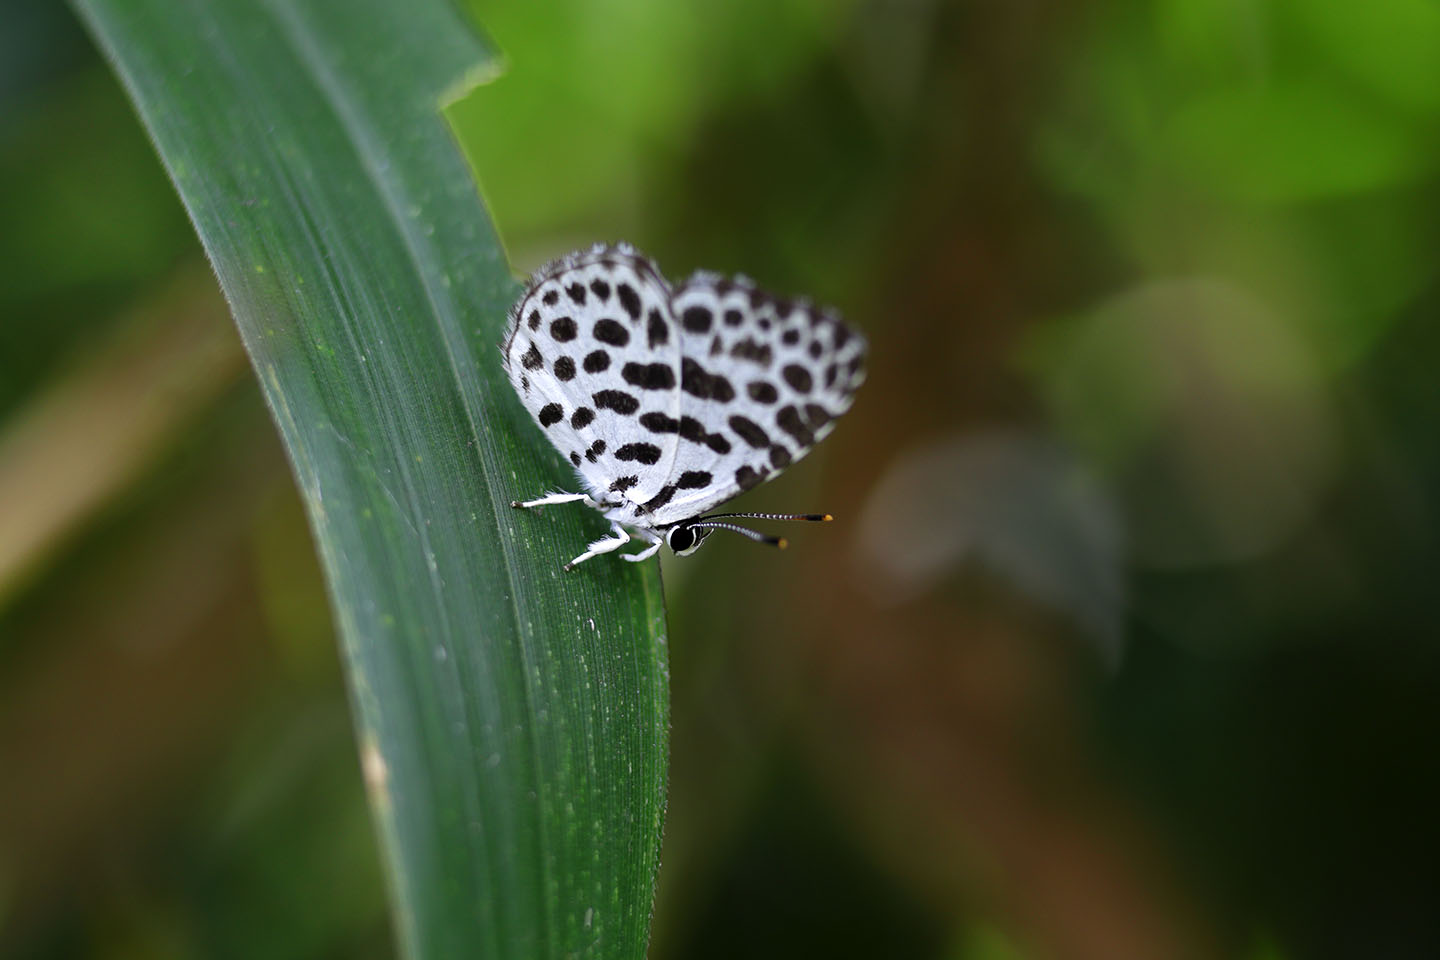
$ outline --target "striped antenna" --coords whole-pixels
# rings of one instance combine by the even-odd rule
[[[761,513],[721,513],[708,515],[697,519],[704,521],[712,519],[729,518],[742,518],[787,521],[827,522],[833,521],[833,516],[829,514],[783,514]]]
[[[788,542],[783,538],[768,536],[753,530],[733,524],[722,522],[710,522],[710,517],[684,524],[689,528],[724,529],[740,534],[754,541],[771,545],[784,549],[788,546]]]

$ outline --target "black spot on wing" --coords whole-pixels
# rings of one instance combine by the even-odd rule
[[[813,386],[813,380],[809,371],[797,364],[790,364],[783,367],[782,374],[785,381],[796,391],[802,393],[809,393]]]
[[[556,378],[562,382],[567,382],[573,379],[576,374],[576,367],[573,359],[567,356],[562,356],[555,361],[553,365],[553,371]]]
[[[680,436],[693,442],[704,444],[706,440],[707,432],[700,421],[692,417],[685,416],[680,419]]]
[[[546,428],[560,421],[563,417],[563,411],[561,407],[558,403],[551,403],[542,407],[538,414],[539,423]]]
[[[602,303],[607,301],[610,295],[610,288],[609,284],[602,280],[597,278],[590,285],[590,289],[594,294]]]
[[[606,448],[605,440],[601,439],[596,439],[587,450],[585,454],[586,459],[591,463],[595,463],[599,455],[603,454]]]
[[[665,485],[648,501],[644,505],[645,509],[652,512],[664,506],[673,498],[676,488],[674,485]]]
[[[811,358],[818,359],[822,356],[824,349],[819,340],[812,340],[808,347],[808,352]]]
[[[630,337],[629,332],[616,320],[609,318],[602,318],[595,323],[593,330],[593,336],[599,341],[616,346],[624,346],[628,344]]]
[[[614,451],[614,457],[619,460],[639,462],[646,465],[652,465],[658,462],[661,452],[659,446],[646,442],[633,442],[622,445]]]
[[[549,289],[542,297],[542,301],[545,305],[549,305],[553,306],[559,299],[559,292],[554,289]]]
[[[689,441],[706,446],[713,451],[720,454],[728,454],[732,448],[730,443],[721,433],[709,433],[700,421],[692,417],[683,416],[680,421],[679,435]]]
[[[728,423],[732,430],[752,447],[762,449],[770,446],[771,441],[766,431],[756,423],[743,416],[735,415],[729,418]]]
[[[772,348],[767,344],[762,344],[747,336],[745,339],[737,341],[730,349],[730,355],[735,358],[750,361],[766,368],[771,364],[773,357]]]
[[[640,424],[648,430],[655,433],[678,433],[680,426],[680,421],[661,412],[647,412],[639,417]]]
[[[528,326],[531,331],[537,330],[541,322],[541,316],[538,310],[532,310],[532,311],[528,318]]]
[[[749,490],[760,484],[768,473],[768,469],[762,467],[760,472],[749,466],[741,466],[735,473],[735,481],[742,491]]]
[[[626,475],[618,478],[610,484],[609,490],[613,492],[622,492],[632,487],[638,483],[639,479],[637,475]]]
[[[573,451],[569,454],[569,458],[575,467],[579,467],[582,461],[581,456],[578,452]]]
[[[532,342],[527,352],[522,356],[521,361],[523,367],[529,370],[535,370],[540,368],[544,362],[543,358],[535,343]]]
[[[808,447],[814,444],[814,435],[802,419],[797,409],[793,406],[786,406],[779,411],[776,418],[777,424],[787,433],[796,439],[802,447]]]
[[[732,401],[735,397],[733,385],[723,375],[707,373],[693,358],[685,357],[682,362],[682,374],[681,383],[683,391],[701,399],[711,399],[724,403]]]
[[[578,431],[589,425],[595,418],[595,413],[592,409],[583,406],[576,409],[571,415],[570,422],[572,428]]]
[[[791,454],[787,448],[780,444],[776,444],[771,447],[769,452],[772,465],[778,470],[786,468],[792,461]]]
[[[549,328],[551,337],[558,342],[567,342],[575,339],[577,335],[577,326],[574,320],[568,316],[563,316],[552,321]]]
[[[724,314],[724,322],[727,326],[736,327],[740,326],[743,321],[743,314],[738,309],[729,309]]]
[[[830,363],[826,368],[824,376],[824,384],[827,389],[833,387],[836,381],[838,373],[838,366],[834,363]]]
[[[649,390],[667,390],[675,387],[675,377],[673,369],[666,363],[657,363],[643,364],[629,361],[622,369],[622,377],[628,384]]]
[[[709,331],[713,321],[713,316],[710,310],[702,306],[693,306],[685,309],[682,314],[682,324],[687,331],[694,333],[705,333]]]
[[[570,285],[567,289],[567,293],[570,299],[576,304],[582,306],[586,303],[587,296],[585,287],[578,282]]]
[[[623,391],[613,390],[602,390],[593,394],[592,399],[597,408],[611,410],[617,413],[626,415],[633,414],[639,407],[639,400],[634,396]]]
[[[850,382],[847,387],[847,393],[853,393],[858,383],[858,376],[862,371],[864,364],[864,355],[860,354],[851,359],[846,366],[850,377]]]
[[[587,354],[583,360],[583,369],[588,373],[594,374],[605,371],[610,366],[611,360],[609,354],[603,350],[596,350]]]
[[[653,349],[668,342],[669,327],[658,309],[651,308],[648,315],[647,330],[648,345]]]
[[[638,320],[641,313],[641,300],[635,289],[628,284],[622,282],[617,288],[617,294],[622,306],[633,320]]]
[[[681,489],[700,489],[709,485],[712,481],[712,476],[709,472],[701,471],[685,471],[679,477],[676,485]]]
[[[805,405],[804,410],[810,426],[812,430],[817,430],[829,422],[832,418],[828,411],[823,407],[819,405],[811,403]]]
[[[773,385],[765,381],[753,381],[747,387],[747,394],[753,400],[760,403],[769,404],[777,402],[779,393]]]
[[[794,328],[785,331],[782,335],[782,342],[787,345],[793,345],[797,344],[800,338],[800,331]]]

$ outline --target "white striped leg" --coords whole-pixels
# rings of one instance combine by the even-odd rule
[[[612,537],[604,538],[589,544],[586,551],[563,566],[564,570],[569,571],[579,564],[600,554],[611,552],[620,548],[631,540],[631,536],[617,524],[612,524]]]
[[[517,508],[526,509],[538,507],[579,501],[592,508],[599,509],[599,505],[586,494],[582,493],[567,493],[551,492],[539,498],[527,501],[512,501],[511,506]]]
[[[632,562],[641,562],[655,555],[659,550],[662,545],[663,541],[657,540],[647,548],[635,554],[623,554],[621,559]]]

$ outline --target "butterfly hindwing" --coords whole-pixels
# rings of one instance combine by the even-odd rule
[[[803,300],[781,300],[758,289],[745,278],[730,279],[700,272],[681,285],[672,296],[671,310],[681,343],[679,406],[682,438],[672,466],[658,495],[664,502],[652,510],[651,523],[663,525],[701,514],[772,477],[802,457],[833,428],[834,420],[847,410],[864,373],[865,342],[834,315]]]

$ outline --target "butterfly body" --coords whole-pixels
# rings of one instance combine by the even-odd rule
[[[665,542],[682,555],[693,551],[712,529],[725,528],[750,533],[704,513],[772,477],[810,451],[847,409],[864,375],[865,341],[834,314],[804,301],[771,297],[745,278],[700,272],[673,288],[652,262],[627,244],[578,251],[541,269],[512,309],[502,353],[511,384],[548,439],[575,466],[584,494],[551,494],[516,506],[580,501],[600,511],[612,524],[612,534],[569,565],[622,546],[635,534],[648,548],[625,559],[649,557]]]

